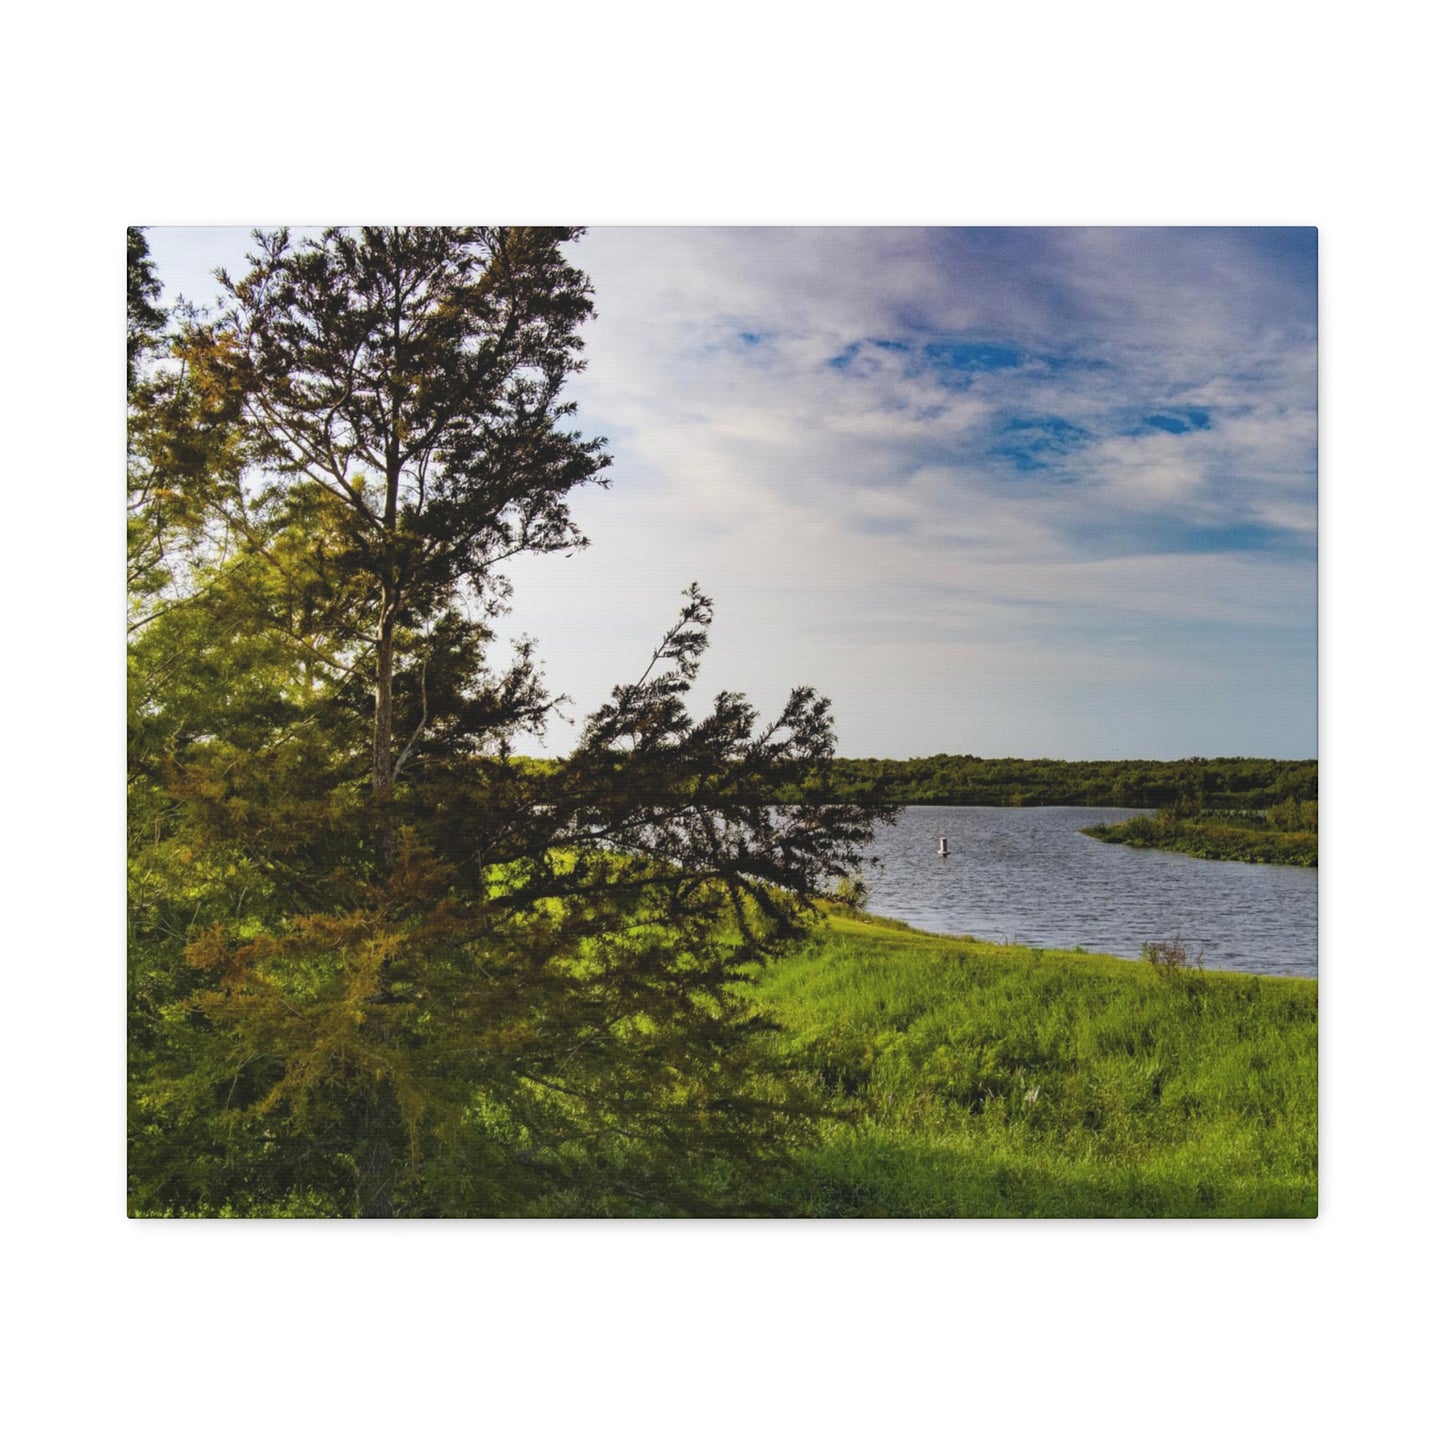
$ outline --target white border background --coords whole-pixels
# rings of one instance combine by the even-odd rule
[[[713,11],[632,2],[493,11],[424,1],[377,13],[301,4],[211,10],[145,2],[94,16],[32,10],[11,22],[13,83],[4,98],[12,199],[6,228],[5,690],[7,969],[5,1208],[16,1438],[274,1441],[487,1439],[675,1441],[981,1438],[1270,1442],[1329,1434],[1415,1439],[1427,1421],[1439,1270],[1434,1059],[1440,988],[1426,823],[1438,808],[1436,672],[1440,282],[1434,56],[1420,9],[1390,0],[1334,18],[1305,4],[1226,1],[1182,12],[1142,3],[1036,4],[1003,15],[904,3],[864,9],[750,0]],[[608,223],[1300,224],[1321,226],[1322,371],[1323,1183],[1320,1221],[1219,1224],[904,1222],[652,1225],[145,1223],[123,1219],[121,771],[120,228],[137,224],[473,219]]]

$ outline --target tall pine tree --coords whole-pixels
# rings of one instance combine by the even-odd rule
[[[340,544],[326,562],[365,583],[367,604],[353,617],[343,656],[352,659],[364,638],[373,678],[371,790],[383,818],[408,755],[397,739],[395,703],[398,629],[426,630],[446,613],[463,586],[485,603],[502,583],[497,566],[516,554],[558,551],[582,542],[568,514],[569,493],[600,476],[608,460],[600,444],[566,428],[562,385],[581,364],[579,329],[593,310],[585,277],[564,260],[561,247],[576,234],[562,229],[372,228],[332,231],[296,249],[285,230],[263,237],[250,274],[235,283],[222,277],[235,306],[213,338],[210,366],[243,400],[271,485],[232,495],[235,521],[250,532],[319,508],[332,516]],[[380,847],[388,857],[393,832],[383,823]]]

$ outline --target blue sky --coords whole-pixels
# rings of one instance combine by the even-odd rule
[[[772,713],[794,683],[810,682],[833,700],[842,753],[904,757],[939,752],[1068,757],[1316,754],[1317,248],[1313,229],[604,228],[593,229],[574,249],[595,285],[597,316],[586,332],[587,370],[573,383],[580,427],[610,438],[613,487],[579,495],[575,511],[593,546],[580,554],[514,563],[510,632],[536,637],[551,686],[576,699],[575,718],[637,672],[693,579],[717,601],[717,623],[700,690],[739,689]],[[211,295],[210,268],[241,265],[246,229],[157,227],[149,236],[162,280],[199,301]],[[565,748],[573,730],[559,723],[547,746]]]

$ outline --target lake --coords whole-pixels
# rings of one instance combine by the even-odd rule
[[[880,866],[865,870],[869,911],[929,931],[1053,948],[1075,948],[1137,959],[1145,941],[1168,941],[1180,934],[1192,956],[1201,949],[1205,968],[1317,977],[1318,970],[1318,870],[1198,859],[1180,854],[1108,844],[1084,836],[1077,830],[1093,823],[1119,821],[1145,810],[1089,807],[910,807],[902,811],[897,824],[877,829],[873,849]],[[948,838],[949,857],[936,856],[940,834]]]

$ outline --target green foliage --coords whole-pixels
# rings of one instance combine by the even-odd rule
[[[244,699],[226,736],[208,734],[170,752],[161,775],[133,803],[133,1042],[138,1050],[136,1206],[141,1212],[284,1211],[298,1189],[336,1212],[446,1214],[765,1212],[773,1208],[761,1182],[785,1165],[812,1107],[765,1044],[768,1028],[739,986],[802,931],[808,898],[866,839],[868,818],[851,805],[820,804],[780,813],[763,801],[777,785],[796,782],[830,740],[826,710],[799,691],[775,726],[759,731],[751,708],[726,696],[696,725],[683,707],[710,612],[696,594],[659,654],[660,675],[616,693],[573,756],[545,773],[468,758],[408,792],[395,863],[378,870],[370,841],[376,822],[359,765],[326,754],[329,734],[281,709],[268,722]]]
[[[1317,989],[1313,981],[1254,977],[941,938],[834,915],[806,950],[764,974],[757,987],[767,1015],[781,1026],[777,1048],[811,1075],[816,1098],[835,1114],[806,1158],[806,1173],[785,1187],[786,1207],[798,1214],[967,1217],[1076,1216],[1312,1216],[1317,1210]]]
[[[1102,841],[1136,847],[1165,849],[1209,859],[1307,867],[1318,866],[1317,802],[1288,799],[1261,812],[1201,810],[1178,807],[1160,809],[1156,815],[1131,818],[1115,824],[1097,824],[1080,831]]]
[[[571,232],[367,229],[293,250],[285,232],[267,236],[221,321],[184,320],[132,391],[133,635],[130,657],[131,1201],[137,1214],[444,1215],[764,1212],[814,1109],[767,1043],[770,1029],[742,985],[803,933],[812,897],[857,868],[877,807],[818,798],[810,780],[833,753],[827,702],[800,688],[769,727],[734,693],[695,722],[686,706],[713,612],[695,587],[639,682],[616,689],[570,757],[542,766],[516,766],[511,746],[552,710],[528,647],[493,666],[491,618],[507,589],[495,566],[508,555],[578,545],[565,500],[606,463],[600,445],[567,431],[560,386],[579,364],[577,329],[591,309],[585,280],[560,255]]]
[[[1269,829],[1281,832],[1318,832],[1318,802],[1313,799],[1303,800],[1296,798],[1290,798],[1265,810],[1264,822]]]
[[[985,759],[970,755],[938,755],[901,761],[873,759],[838,759],[831,761],[817,785],[839,799],[873,797],[893,805],[1008,806],[1079,805],[1157,808],[1166,805],[1256,810],[1291,799],[1313,801],[1317,791],[1317,763],[1238,758],[1131,761],[1069,762],[1045,759]]]
[[[261,471],[252,489],[228,497],[228,509],[251,529],[303,524],[322,507],[332,520],[321,559],[331,571],[314,579],[323,591],[338,574],[364,579],[375,616],[354,619],[360,636],[387,620],[386,608],[418,625],[452,605],[457,586],[504,596],[498,562],[522,552],[558,551],[584,543],[568,514],[568,493],[600,475],[608,460],[601,443],[566,429],[573,405],[560,400],[565,379],[581,367],[579,328],[592,312],[587,279],[564,261],[560,246],[577,235],[568,229],[410,228],[365,227],[356,232],[334,229],[298,249],[284,230],[258,237],[250,273],[236,281],[221,275],[234,304],[224,319],[188,337],[188,351],[219,392],[239,394]]]
[[[248,457],[241,425],[240,396],[195,363],[204,349],[194,317],[173,321],[149,302],[160,290],[152,273],[142,233],[131,230],[131,296],[128,310],[127,571],[131,632],[138,632],[153,616],[183,602],[203,587],[196,570],[204,557],[233,554],[238,539],[216,511],[218,499],[237,484]]]
[[[159,334],[166,322],[165,312],[155,304],[163,289],[156,275],[143,228],[128,226],[126,235],[127,243],[127,385],[130,390],[135,384],[137,364],[145,354],[156,346]]]

